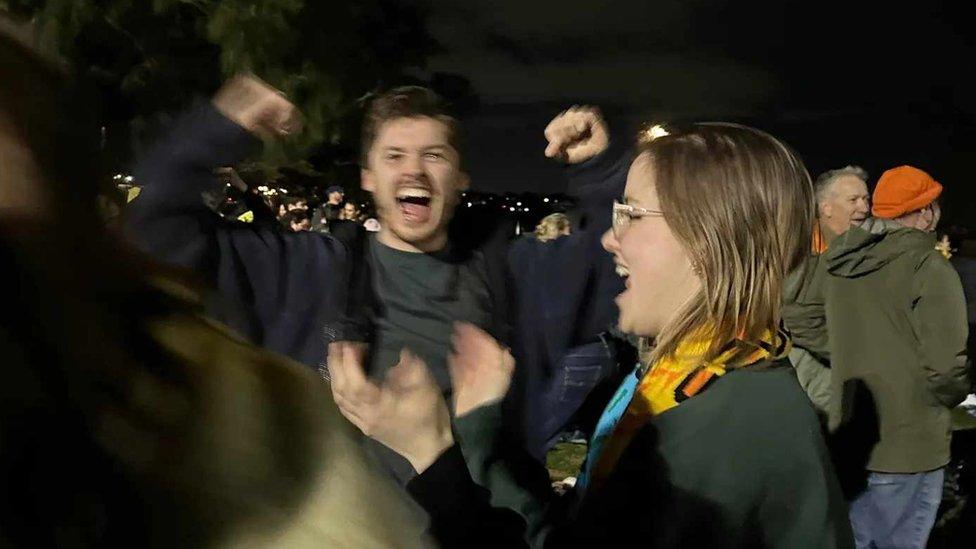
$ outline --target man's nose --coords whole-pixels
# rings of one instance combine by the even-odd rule
[[[425,169],[421,155],[408,155],[402,165],[404,175],[410,175],[408,176],[418,177],[425,173]]]

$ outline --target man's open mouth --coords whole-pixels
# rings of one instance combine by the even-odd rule
[[[430,219],[432,194],[428,189],[416,188],[402,188],[397,192],[396,199],[401,213],[406,221],[417,223],[424,223]]]

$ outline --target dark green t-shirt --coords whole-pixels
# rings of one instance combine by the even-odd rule
[[[434,253],[417,253],[400,251],[380,243],[374,236],[368,243],[373,276],[372,283],[378,306],[378,313],[375,319],[375,336],[370,367],[371,375],[380,377],[398,362],[401,349],[407,348],[424,359],[437,382],[447,396],[451,387],[446,360],[450,350],[454,321],[465,321],[485,329],[489,320],[490,301],[483,256],[478,252],[463,258],[455,256],[450,248]]]

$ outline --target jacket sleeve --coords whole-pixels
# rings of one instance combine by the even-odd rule
[[[200,194],[220,189],[214,168],[236,165],[257,148],[259,141],[208,103],[181,116],[172,128],[140,161],[134,174],[144,189],[126,212],[128,233],[137,246],[161,261],[194,271],[215,291],[207,295],[207,314],[227,324],[253,342],[317,369],[324,359],[326,343],[338,316],[345,310],[350,258],[344,245],[330,236],[312,232],[292,233],[284,230],[275,223],[244,223],[225,220],[207,207]]]
[[[469,472],[474,482],[489,491],[491,506],[510,509],[522,518],[526,539],[539,544],[544,536],[554,494],[552,490],[547,471],[540,462],[531,457],[522,444],[508,439],[508,430],[502,429],[502,407],[500,403],[479,408],[455,420],[455,432]]]
[[[630,150],[622,150],[617,139],[608,150],[590,160],[567,168],[570,194],[576,198],[581,216],[579,227],[568,237],[569,241],[560,251],[558,268],[576,277],[560,283],[561,295],[554,295],[553,304],[563,301],[556,307],[576,316],[568,323],[567,329],[573,332],[579,341],[591,340],[615,324],[617,312],[612,299],[623,290],[623,282],[616,274],[612,256],[603,249],[602,236],[612,227],[612,207],[614,200],[623,195],[631,159]],[[569,293],[564,288],[575,289]]]
[[[826,417],[829,411],[829,407],[831,391],[831,372],[830,368],[821,363],[813,354],[801,347],[794,347],[789,353],[789,359],[795,370],[801,387],[807,395],[819,413]]]
[[[970,387],[968,373],[966,349],[968,328],[965,299],[959,277],[953,267],[936,252],[926,253],[917,269],[914,313],[920,341],[920,356],[929,389],[938,401],[947,407],[954,407],[964,400]]]
[[[459,447],[455,445],[442,454],[430,467],[412,479],[407,485],[407,490],[413,498],[430,516],[429,532],[442,548],[493,547],[529,547],[524,538],[525,524],[519,515],[511,510],[492,506],[489,493],[473,481],[465,464],[465,459]]]
[[[496,404],[480,408],[454,422],[458,443],[439,457],[433,465],[412,479],[407,486],[409,493],[427,512],[431,519],[431,534],[444,547],[572,547],[579,536],[593,536],[603,531],[603,526],[587,522],[577,524],[569,512],[568,496],[558,500],[549,485],[547,472],[517,444],[506,444],[500,429],[500,406]]]
[[[565,169],[568,180],[568,193],[576,199],[585,214],[597,213],[605,231],[609,225],[612,202],[623,194],[631,159],[630,152],[621,145],[621,140],[615,139],[605,152],[578,164],[570,165]]]
[[[219,167],[236,165],[257,148],[259,142],[245,130],[228,119],[208,103],[183,115],[166,134],[138,163],[134,172],[137,183],[142,186],[142,192],[126,211],[127,232],[137,245],[161,260],[187,267],[212,279],[216,271],[217,232],[230,225],[206,207],[201,194],[218,188],[214,170]]]
[[[781,314],[784,324],[790,333],[794,347],[800,347],[809,353],[819,362],[829,367],[829,344],[826,323],[824,288],[826,272],[826,263],[821,256],[811,256],[787,278],[783,295]]]

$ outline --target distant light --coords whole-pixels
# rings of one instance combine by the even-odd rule
[[[130,183],[134,180],[133,176],[130,175],[125,177],[124,180],[126,183]]]
[[[527,206],[524,210],[525,212],[529,212],[529,208]]]
[[[472,207],[472,203],[470,202],[468,202],[467,205],[467,207],[470,207],[468,208]]]
[[[645,143],[650,142],[661,137],[669,135],[668,130],[663,126],[659,124],[656,124],[643,131],[640,140]]]
[[[516,205],[518,206],[522,206],[522,203],[521,202],[517,202]]]
[[[514,212],[515,211],[515,207],[511,207],[508,209],[512,212]]]
[[[550,202],[550,200],[547,196],[543,201],[546,203]]]
[[[283,194],[288,194],[288,190],[283,188],[279,188],[278,190]]]

